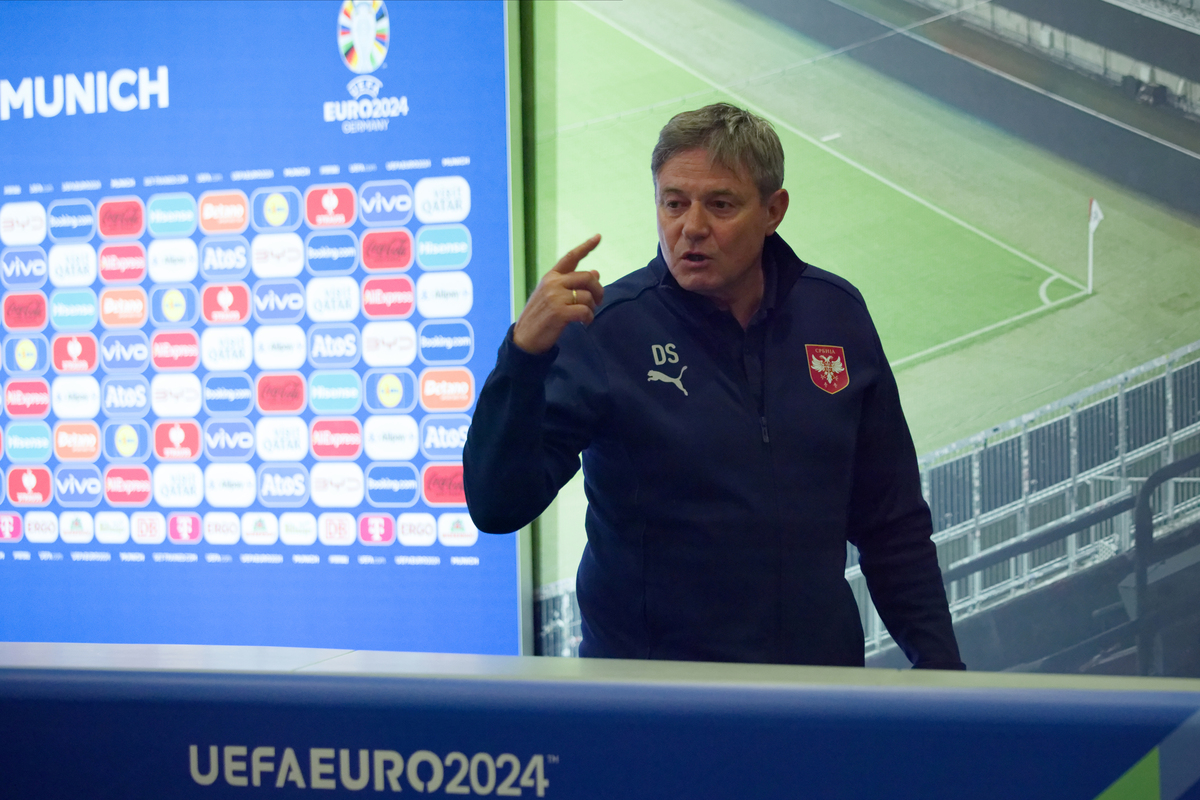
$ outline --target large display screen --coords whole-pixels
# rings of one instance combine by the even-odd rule
[[[0,278],[3,284],[0,552],[0,639],[255,644],[508,653],[518,652],[517,537],[479,536],[464,506],[461,452],[476,393],[512,315],[505,17],[500,3],[325,2],[308,3],[10,3],[0,6],[0,28],[18,32],[0,53]]]

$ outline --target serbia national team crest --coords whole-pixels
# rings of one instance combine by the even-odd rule
[[[817,387],[832,395],[849,386],[849,374],[842,346],[816,345],[805,345],[811,380]]]

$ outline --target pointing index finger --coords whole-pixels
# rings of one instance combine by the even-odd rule
[[[601,236],[598,233],[574,248],[562,257],[552,269],[553,271],[564,274],[573,272],[576,268],[581,260],[593,250],[599,244]]]

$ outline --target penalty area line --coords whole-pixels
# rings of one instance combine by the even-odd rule
[[[989,325],[905,357],[888,362],[890,366],[894,369],[970,340],[1011,324],[1041,313],[1076,299],[1087,296],[1086,288],[1052,302],[1047,302],[1035,308]],[[1043,290],[1055,277],[1051,276],[1043,285]],[[1044,300],[1049,300],[1043,295]]]
[[[720,84],[669,54],[645,39],[606,17],[579,0],[575,0],[575,5],[633,41],[758,114],[766,118],[812,145],[948,220],[1050,275],[1086,292],[1084,285],[956,216],[834,149],[823,142],[801,131],[786,121],[736,92]]]

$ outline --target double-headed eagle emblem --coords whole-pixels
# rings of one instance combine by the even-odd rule
[[[811,368],[815,373],[820,374],[830,386],[835,383],[839,375],[845,371],[841,358],[837,356],[824,356],[812,355]]]

